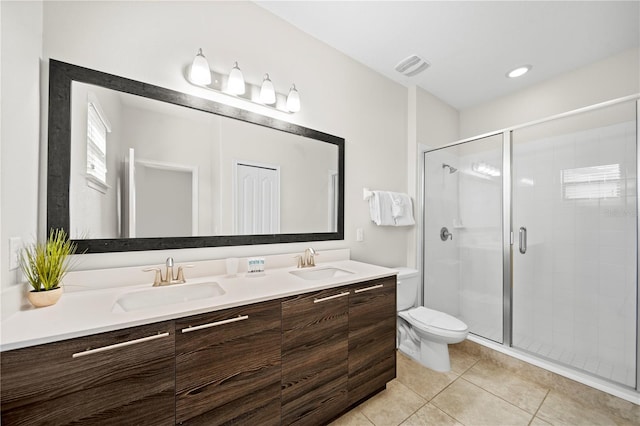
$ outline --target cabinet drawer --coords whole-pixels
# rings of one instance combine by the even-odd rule
[[[281,341],[281,301],[272,301],[176,320],[176,419],[178,423],[209,425],[231,423],[258,424],[278,424],[280,415]]]
[[[283,335],[282,339],[283,351],[282,380],[282,424],[323,424],[345,409],[347,401],[348,350],[348,288],[338,288],[295,297],[282,303],[283,315]]]
[[[96,424],[147,424],[151,425],[174,424],[174,334],[172,322],[164,322],[5,352],[1,356],[2,378],[2,425],[87,423]]]
[[[395,378],[396,346],[396,277],[390,277],[351,286],[349,314],[349,404],[353,404],[385,386],[385,384]]]

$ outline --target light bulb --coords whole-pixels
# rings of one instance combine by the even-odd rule
[[[265,74],[261,88],[260,95],[260,101],[264,104],[270,105],[276,103],[276,98],[274,85],[270,79],[268,74]]]
[[[243,75],[241,71],[238,66],[238,62],[235,62],[233,67],[229,74],[227,88],[230,93],[237,95],[241,95],[245,93],[245,83]]]
[[[296,112],[300,111],[301,104],[300,103],[300,96],[294,83],[291,88],[287,97],[286,106],[287,110],[291,112]]]
[[[514,69],[510,71],[506,74],[507,77],[512,78],[516,78],[521,76],[527,73],[532,67],[531,65],[526,65]]]
[[[204,85],[209,85],[211,82],[211,75],[209,65],[207,61],[202,52],[202,49],[199,49],[197,54],[192,63],[189,76],[191,81],[194,83]]]

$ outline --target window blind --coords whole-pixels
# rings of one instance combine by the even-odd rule
[[[87,135],[87,174],[97,179],[106,185],[106,178],[107,170],[106,163],[107,141],[106,137],[107,133],[107,128],[96,108],[93,103],[88,103],[88,110]]]
[[[620,197],[621,191],[621,175],[620,164],[613,164],[609,165],[604,165],[561,170],[563,193],[564,199],[596,199],[615,198]]]

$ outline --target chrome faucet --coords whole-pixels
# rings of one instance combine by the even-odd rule
[[[193,265],[182,265],[178,267],[177,276],[174,276],[173,267],[174,269],[174,260],[172,257],[168,257],[165,262],[166,266],[166,271],[163,279],[161,268],[149,268],[142,270],[146,272],[154,271],[155,275],[154,279],[153,286],[162,286],[166,285],[175,284],[186,283],[183,269],[193,267]]]
[[[298,260],[297,266],[298,268],[313,267],[315,266],[315,261],[314,256],[319,254],[312,248],[307,248],[303,255],[295,256]]]

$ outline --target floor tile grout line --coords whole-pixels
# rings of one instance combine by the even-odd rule
[[[548,388],[542,401],[533,414],[519,406],[509,401],[487,389],[463,377],[464,375],[482,360],[482,358],[478,358],[475,362],[456,377],[456,378],[443,388],[417,410],[404,420],[403,423],[425,405],[431,402],[442,393],[460,379],[462,379],[466,382],[486,392],[528,415],[532,416],[528,424],[530,424],[535,418],[539,410],[550,391]],[[464,425],[465,424],[453,415],[443,410],[437,404],[432,404],[437,408],[458,422]],[[403,383],[399,380],[401,383],[413,392],[416,393],[411,387]],[[527,379],[520,377],[525,380]],[[418,396],[422,396],[418,394]]]
[[[534,414],[534,418],[539,410],[547,396],[551,390],[551,387],[543,386],[536,382],[530,380],[523,376],[516,373],[515,375],[521,380],[530,384],[535,384],[547,390],[541,402],[536,409]],[[467,382],[471,383],[480,388],[499,398],[513,406],[518,408],[523,411],[529,414],[528,411],[512,402],[509,401],[499,395],[496,394],[490,390],[486,389],[482,386],[470,380],[465,377],[462,378]]]
[[[416,396],[425,401],[422,405],[415,410],[408,416],[401,421],[398,425],[399,426],[407,420],[421,409],[427,404],[429,403],[429,400],[428,400],[414,390],[408,385],[399,380],[398,379],[399,383],[400,383],[416,395]],[[377,426],[379,425],[374,425]]]
[[[459,374],[456,375],[458,376],[438,392],[430,399],[426,402],[428,403],[430,402],[443,392],[448,388],[455,382],[462,377],[462,375],[468,371],[471,368],[477,364],[480,360],[481,359],[477,359],[472,365],[463,372]]]
[[[472,365],[471,365],[467,368],[461,373],[460,372],[459,377],[461,377],[474,367],[479,362],[482,360],[479,358],[474,361]]]
[[[464,378],[461,378],[464,380],[468,383],[494,396],[515,408],[527,414],[527,415],[531,415],[531,413],[530,413],[521,407],[520,407],[498,395],[489,390],[470,381]],[[535,417],[535,413],[532,418]],[[546,399],[546,394],[545,397]]]
[[[529,421],[529,426],[531,425],[531,424],[535,419],[542,406],[546,400],[549,395],[551,391],[551,389],[549,388],[546,393],[544,397],[536,410],[530,422]]]
[[[404,383],[397,377],[393,380],[395,380],[420,399],[426,401],[399,423],[395,426],[399,426],[427,404],[429,403],[429,401],[413,389],[408,385]],[[364,410],[359,410],[365,417],[371,423],[375,426],[389,426],[387,425],[378,425],[364,413]],[[388,387],[384,389],[388,391]]]
[[[460,379],[461,379],[461,376],[459,376],[446,386],[439,392],[435,395],[428,401],[430,402],[432,401],[439,395],[447,389],[454,383]],[[437,404],[433,403],[434,406],[447,415],[452,418],[457,422],[463,425],[464,426],[464,423],[459,419],[455,416],[439,407]]]
[[[429,403],[429,401],[426,401],[424,404],[419,407],[405,418],[396,426],[400,426],[415,414],[421,409]],[[379,426],[377,425],[376,425],[374,426]]]
[[[537,417],[549,396],[554,389],[532,380],[526,376],[515,373],[518,378],[541,386],[545,392],[543,397],[538,404],[533,413],[523,408],[516,402],[512,402],[484,387],[485,385],[479,384],[472,381],[473,375],[469,377],[465,375],[486,358],[479,358],[472,361],[473,362],[460,373],[450,370],[451,374],[454,378],[434,395],[430,398],[428,398],[412,388],[409,384],[404,383],[399,377],[396,377],[398,383],[408,390],[424,402],[402,419],[396,426],[400,426],[406,422],[429,404],[431,403],[431,407],[439,411],[451,419],[464,426],[464,423],[435,403],[433,401],[461,378],[467,383],[495,397],[531,417],[527,424],[531,426],[535,419],[538,418],[542,422],[549,422],[543,417]],[[624,416],[620,415],[612,410],[598,407],[595,411],[602,412],[610,417],[612,416],[621,420],[629,420]],[[366,421],[372,426],[390,426],[390,424],[378,425],[361,410],[358,410],[363,416]],[[574,402],[586,408],[585,401],[578,399],[574,399],[571,395],[557,391]],[[505,366],[490,359],[485,359],[499,366],[505,368]],[[427,368],[419,364],[418,367]],[[415,360],[407,358],[410,362]]]
[[[453,380],[437,393],[432,397],[428,399],[424,397],[413,389],[409,385],[404,383],[398,378],[396,378],[400,383],[412,392],[425,401],[425,403],[423,404],[404,419],[402,421],[398,426],[402,424],[421,409],[432,401],[441,393],[449,387],[453,383],[458,380],[462,376],[454,372],[457,377]],[[448,413],[444,411],[439,407],[438,408],[434,403],[434,407],[441,411],[458,422],[462,424],[462,422]],[[474,365],[479,361],[480,360],[475,360]],[[422,366],[420,367],[427,368]]]
[[[373,422],[373,420],[368,417],[364,412],[363,410],[359,410],[359,414],[360,412],[370,424],[374,426],[378,426]]]

